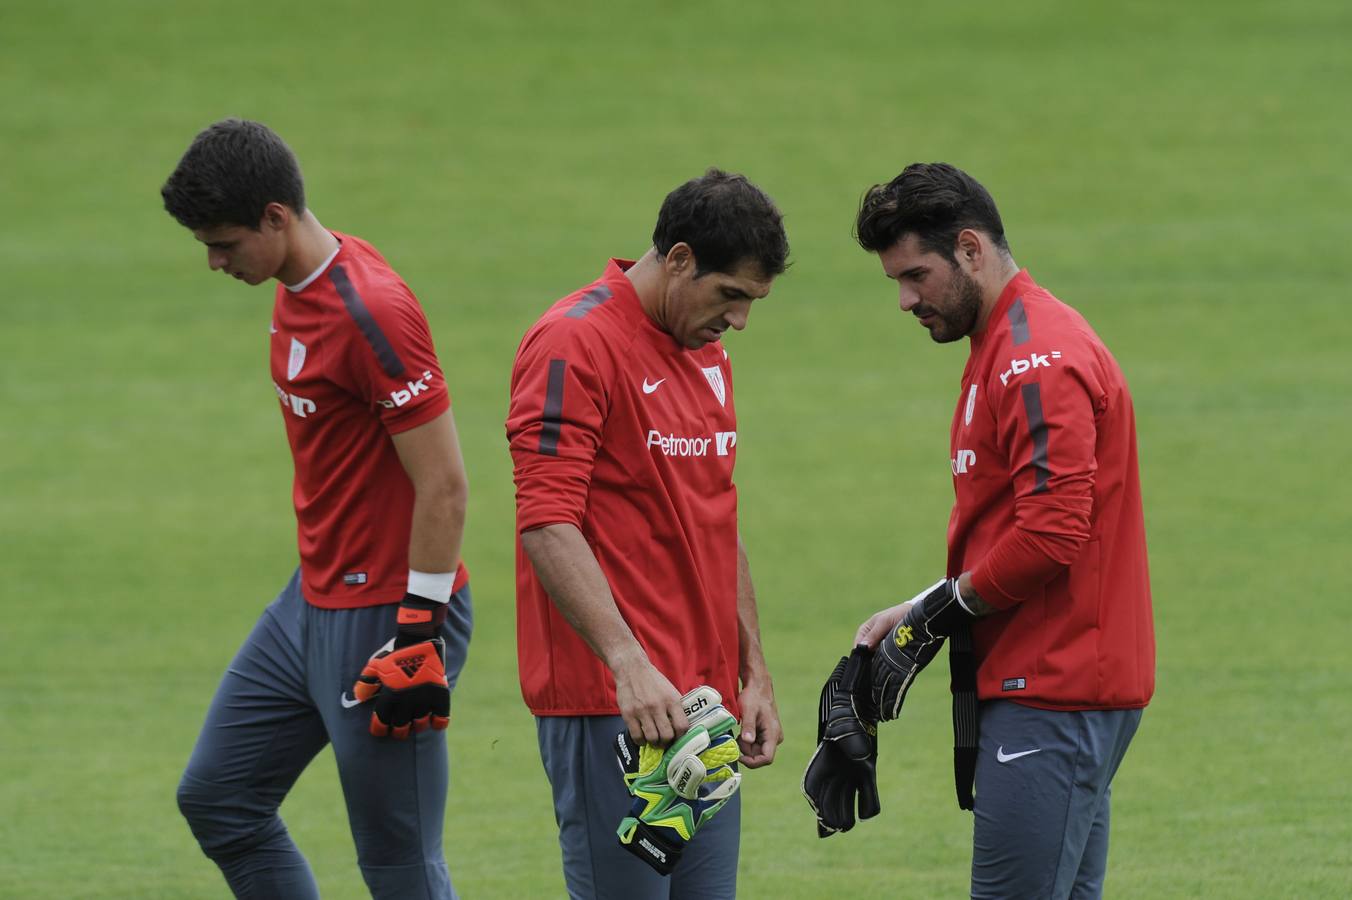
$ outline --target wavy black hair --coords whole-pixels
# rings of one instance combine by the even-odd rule
[[[684,242],[692,248],[696,262],[696,277],[711,272],[730,273],[748,260],[756,262],[765,277],[776,277],[786,269],[789,248],[780,211],[764,192],[741,175],[710,167],[704,175],[686,182],[668,194],[662,205],[653,234],[653,243],[658,253],[664,257],[676,243]]]
[[[192,230],[233,224],[258,230],[266,206],[273,202],[284,203],[299,214],[305,210],[303,181],[295,155],[280,137],[261,123],[229,117],[211,125],[197,135],[161,189],[165,209],[181,224]]]

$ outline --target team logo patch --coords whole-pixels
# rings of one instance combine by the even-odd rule
[[[306,357],[307,349],[305,345],[293,337],[291,341],[287,373],[287,377],[289,381],[294,379],[300,372],[304,365]]]
[[[1026,678],[1022,677],[1004,679],[1002,683],[1002,691],[1006,692],[1013,691],[1023,690],[1027,688]]]
[[[722,371],[718,365],[711,367],[702,367],[702,371],[715,395],[722,406],[726,406],[726,386]]]
[[[914,637],[913,630],[910,626],[901,625],[896,631],[894,637],[895,644],[900,649],[904,648]]]
[[[978,387],[974,382],[970,388],[965,409],[964,421],[964,425],[970,425],[974,414],[974,408]]]

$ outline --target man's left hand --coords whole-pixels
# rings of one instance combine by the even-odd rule
[[[765,767],[773,762],[778,745],[783,742],[783,733],[773,694],[773,688],[766,676],[744,686],[738,696],[741,715],[741,730],[738,742],[741,753],[741,764],[749,768]]]

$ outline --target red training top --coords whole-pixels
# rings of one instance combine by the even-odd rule
[[[735,716],[739,668],[737,613],[737,494],[732,478],[736,455],[736,424],[729,362],[720,342],[687,351],[647,317],[625,272],[633,262],[612,260],[600,280],[555,303],[523,337],[513,369],[507,429],[517,490],[517,622],[519,670],[524,700],[536,715],[615,715],[618,711],[612,674],[568,623],[546,593],[522,547],[518,533],[564,522],[578,527],[597,558],[621,614],[654,665],[681,693],[706,683],[718,690]]]
[[[295,465],[293,496],[297,518],[303,594],[311,604],[325,608],[364,607],[399,601],[406,592],[409,542],[414,491],[389,437],[430,421],[447,410],[450,402],[424,314],[412,292],[372,246],[357,238],[333,232],[342,245],[333,261],[297,292],[278,285],[272,323],[270,365]],[[468,580],[462,564],[456,573],[456,591]]]
[[[956,499],[948,531],[950,577],[972,569],[973,586],[984,600],[1001,610],[973,624],[980,699],[1010,699],[1030,706],[1061,709],[1139,708],[1153,695],[1155,648],[1132,400],[1117,362],[1080,314],[1045,291],[1023,270],[1003,290],[983,332],[974,334],[951,432],[952,469]]]

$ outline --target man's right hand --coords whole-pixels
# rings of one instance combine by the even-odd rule
[[[682,707],[682,695],[662,673],[655,668],[640,650],[612,668],[616,684],[617,703],[630,735],[635,741],[665,747],[689,729],[689,721]]]

